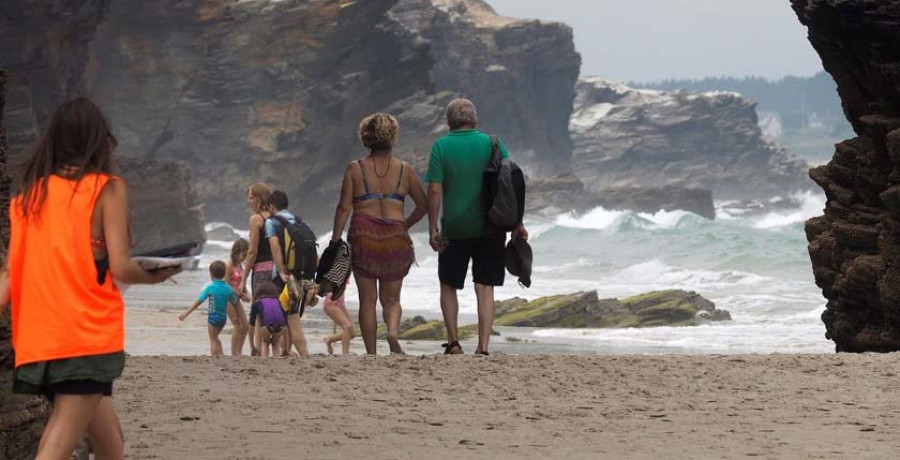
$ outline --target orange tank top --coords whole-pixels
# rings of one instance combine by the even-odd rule
[[[124,350],[124,302],[110,275],[100,286],[91,246],[91,222],[94,206],[101,191],[111,178],[106,175],[89,174],[78,182],[55,175],[49,177],[46,198],[38,213],[25,218],[20,211],[21,194],[10,204],[11,237],[9,251],[9,268],[12,311],[12,337],[17,367],[35,362],[119,352]]]

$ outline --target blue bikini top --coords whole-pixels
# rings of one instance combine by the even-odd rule
[[[403,163],[401,163],[400,175],[398,179],[397,184],[393,193],[377,194],[379,193],[370,193],[362,161],[361,159],[357,161],[361,171],[365,194],[362,195],[353,199],[354,204],[364,201],[375,199],[392,199],[401,202],[405,202],[405,196],[398,193],[402,182],[404,167]]]

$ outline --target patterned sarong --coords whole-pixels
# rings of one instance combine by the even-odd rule
[[[378,218],[366,214],[354,213],[348,233],[348,242],[351,247],[351,260],[354,271],[362,276],[387,281],[396,281],[401,280],[407,275],[415,257],[412,241],[409,236],[405,222]]]

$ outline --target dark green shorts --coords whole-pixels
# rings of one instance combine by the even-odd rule
[[[57,394],[96,394],[111,395],[112,387],[112,382],[122,374],[124,368],[125,356],[124,351],[110,354],[79,357],[32,363],[20,366],[13,372],[13,392],[23,394],[37,394],[44,395],[51,399]]]

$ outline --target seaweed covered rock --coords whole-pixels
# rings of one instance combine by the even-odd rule
[[[828,301],[822,317],[827,338],[833,340],[837,352],[900,351],[900,74],[897,70],[900,66],[900,0],[792,0],[792,5],[800,20],[808,29],[809,41],[821,57],[825,68],[835,80],[845,113],[858,137],[839,143],[831,161],[810,171],[810,176],[825,192],[827,199],[824,215],[806,221],[806,231],[815,281]]]
[[[423,316],[416,316],[402,321],[398,338],[402,340],[446,340],[446,329],[443,321],[437,320],[428,321]],[[477,324],[459,327],[458,334],[460,340],[465,340],[477,335]],[[378,339],[385,339],[387,336],[387,327],[384,325],[380,325],[377,334]]]
[[[732,319],[727,311],[716,309],[714,303],[691,291],[675,290],[653,292],[621,300],[615,299],[599,299],[596,291],[582,292],[565,295],[545,297],[528,302],[517,299],[498,308],[498,314],[495,324],[501,326],[579,328],[654,327],[661,326],[689,326],[711,321],[722,321]]]

